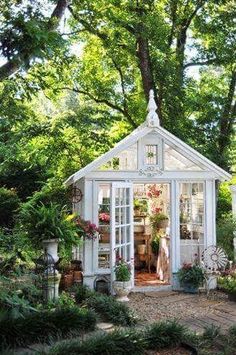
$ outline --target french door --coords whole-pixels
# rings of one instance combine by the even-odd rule
[[[111,271],[111,281],[115,281],[115,266],[118,259],[121,258],[130,265],[132,274],[131,277],[133,287],[134,283],[134,257],[133,214],[133,192],[132,183],[122,182],[112,182],[111,205],[111,265],[110,263]]]

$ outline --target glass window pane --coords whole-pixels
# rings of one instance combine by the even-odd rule
[[[137,170],[137,143],[135,143],[135,144],[127,148],[116,156],[100,167],[99,170]]]
[[[154,145],[148,144],[145,147],[145,164],[148,165],[157,165],[158,163],[158,145]]]
[[[192,171],[196,171],[203,170],[200,165],[198,165],[190,160],[190,159],[181,154],[173,148],[167,144],[165,144],[164,157],[164,164],[165,170],[170,170],[174,171],[175,170]]]

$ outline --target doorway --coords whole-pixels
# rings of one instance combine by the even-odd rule
[[[145,183],[135,183],[133,186],[134,224],[134,283],[137,287],[170,285],[170,279],[170,208],[170,184],[168,183],[157,184],[153,183],[149,184]]]

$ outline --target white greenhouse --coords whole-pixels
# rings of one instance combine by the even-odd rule
[[[152,91],[151,90],[146,121],[112,149],[69,177],[66,182],[67,186],[72,185],[82,198],[73,204],[74,211],[87,220],[91,221],[99,226],[101,232],[98,240],[86,240],[81,248],[77,257],[82,260],[84,273],[84,283],[92,288],[96,288],[99,281],[107,282],[110,287],[114,278],[114,268],[117,257],[121,257],[132,266],[132,284],[133,290],[151,290],[176,289],[178,285],[176,277],[176,273],[184,262],[192,262],[200,258],[202,251],[208,246],[216,244],[216,181],[231,180],[231,175],[219,167],[169,132],[160,126]],[[162,218],[166,223],[154,223]],[[159,252],[154,248],[159,242]]]

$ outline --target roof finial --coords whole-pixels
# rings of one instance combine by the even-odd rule
[[[156,111],[157,107],[156,103],[154,99],[154,92],[155,91],[151,90],[149,92],[149,100],[147,108],[148,112],[147,119],[146,117],[147,125],[147,126],[152,127],[156,127],[160,124],[158,115]]]

